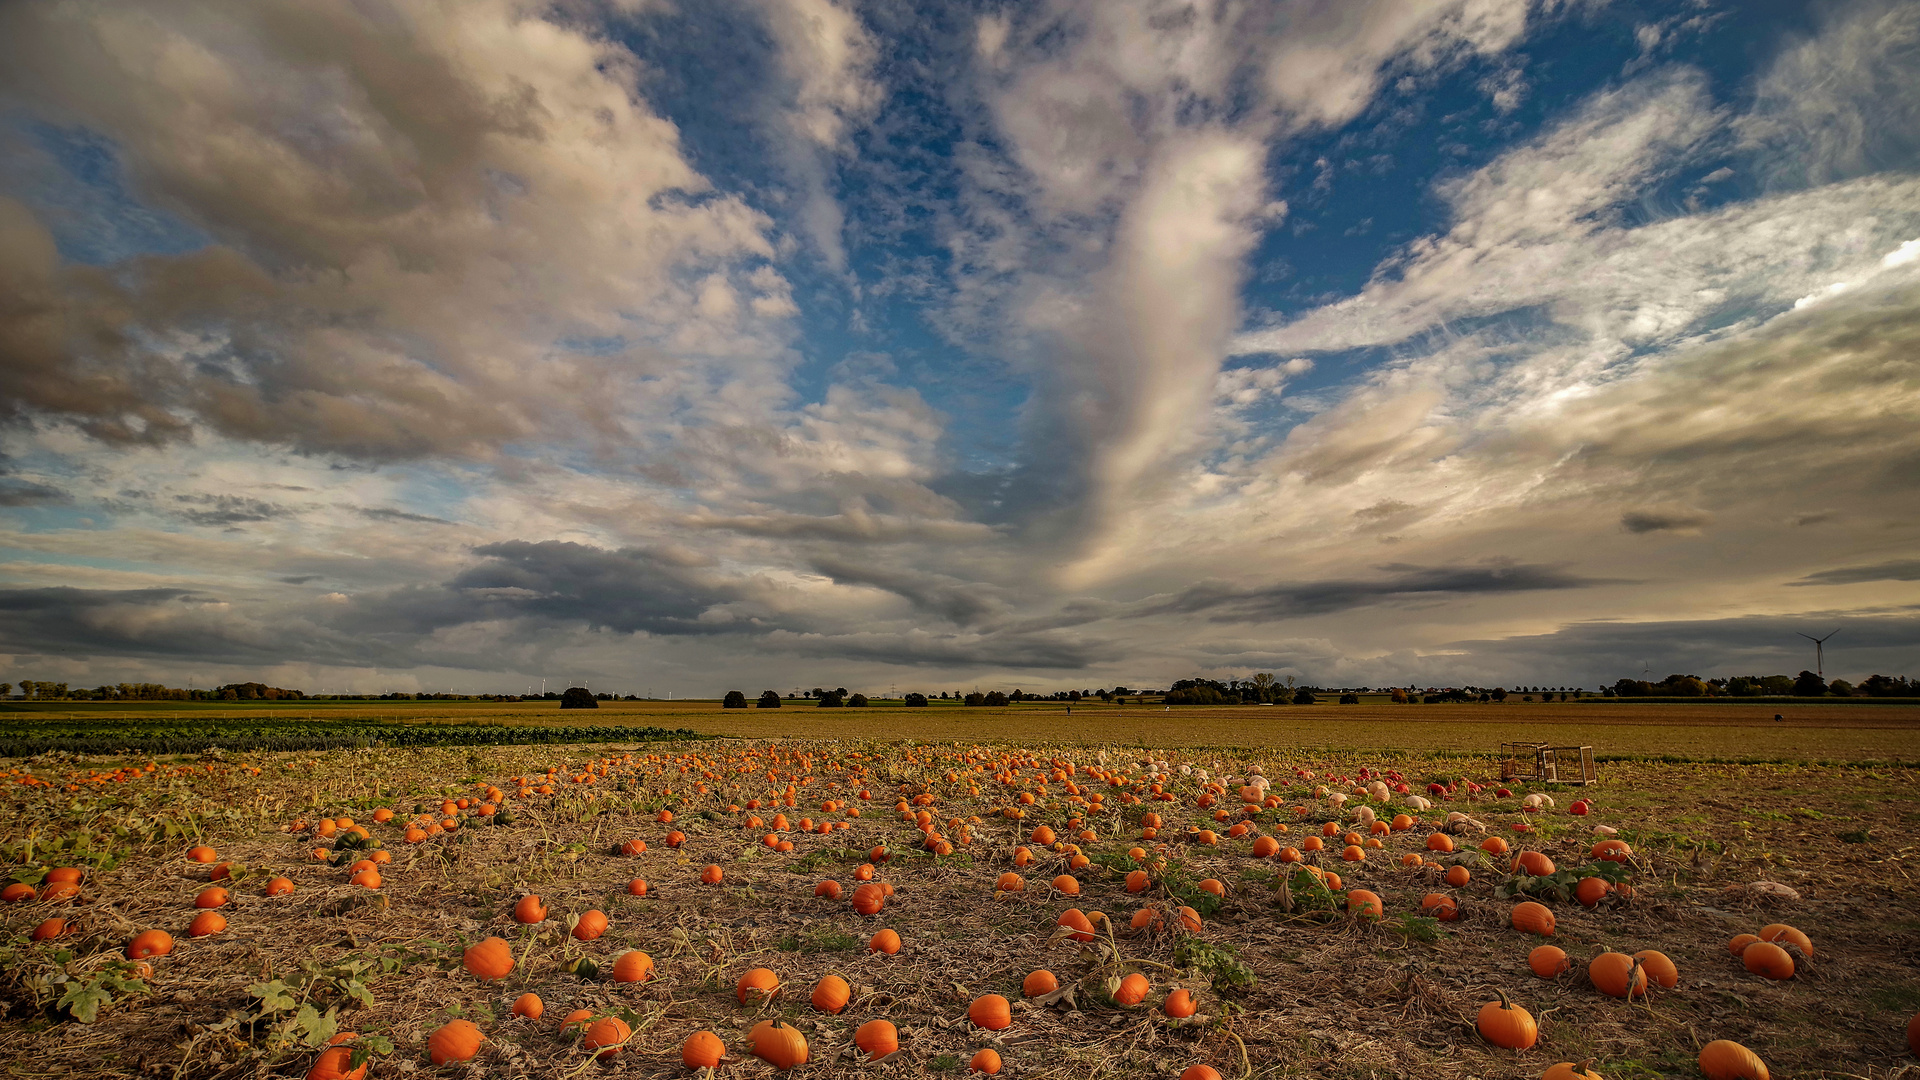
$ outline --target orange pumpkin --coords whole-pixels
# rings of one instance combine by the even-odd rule
[[[352,1049],[346,1046],[333,1045],[322,1051],[305,1075],[305,1080],[364,1080],[370,1064],[363,1061],[357,1068],[351,1065]]]
[[[1591,1060],[1578,1064],[1562,1062],[1550,1067],[1542,1076],[1542,1080],[1604,1080],[1600,1075],[1589,1070],[1588,1066],[1592,1064]]]
[[[749,970],[741,976],[736,985],[736,995],[739,1002],[744,1005],[750,1000],[756,1001],[770,999],[778,993],[779,983],[777,975],[769,969],[761,967]]]
[[[1698,1058],[1699,1067],[1707,1080],[1770,1080],[1768,1069],[1759,1057],[1743,1045],[1727,1040],[1714,1040],[1703,1047]]]
[[[202,912],[193,919],[188,930],[189,936],[195,938],[209,936],[223,932],[227,927],[227,919],[216,911],[209,910]]]
[[[1798,949],[1806,958],[1811,959],[1814,954],[1814,948],[1808,936],[1794,927],[1784,924],[1771,924],[1762,928],[1758,933],[1758,937],[1763,941],[1775,943],[1784,947],[1790,944]]]
[[[1143,975],[1136,972],[1126,976],[1112,993],[1113,1000],[1121,1006],[1130,1007],[1140,1004],[1151,990],[1149,980]]]
[[[1604,952],[1590,961],[1588,974],[1595,987],[1611,997],[1630,999],[1645,996],[1648,982],[1646,973],[1638,960],[1619,952]]]
[[[816,1010],[832,1014],[838,1014],[846,1007],[850,999],[850,988],[848,983],[839,976],[829,974],[821,978],[811,995],[811,1003]]]
[[[902,946],[901,938],[897,932],[890,928],[878,931],[870,940],[868,951],[891,955],[897,954]]]
[[[1529,967],[1539,978],[1550,979],[1556,978],[1570,969],[1570,962],[1565,952],[1556,946],[1550,945],[1541,945],[1529,952],[1528,963]]]
[[[869,881],[855,889],[851,902],[853,909],[860,914],[870,916],[877,915],[884,906],[885,893],[878,884]]]
[[[1654,950],[1643,950],[1632,954],[1634,958],[1640,961],[1650,980],[1665,989],[1672,989],[1677,986],[1679,975],[1676,964],[1664,953]]]
[[[1744,965],[1748,971],[1773,980],[1783,980],[1793,977],[1795,969],[1794,959],[1786,950],[1771,942],[1757,941],[1743,949],[1740,955]]]
[[[754,1056],[766,1061],[777,1070],[786,1070],[809,1062],[809,1048],[804,1036],[798,1029],[779,1020],[767,1020],[759,1023],[748,1033]]]
[[[724,1042],[711,1031],[701,1030],[689,1035],[682,1045],[682,1058],[684,1066],[694,1069],[718,1067],[725,1055],[726,1049]]]
[[[126,954],[129,959],[140,960],[155,956],[165,956],[173,950],[173,939],[164,931],[155,929],[145,931],[136,936],[127,946]]]
[[[465,1019],[452,1020],[431,1034],[428,1041],[431,1062],[436,1066],[450,1062],[471,1060],[477,1054],[484,1037],[476,1025]]]
[[[1024,997],[1034,997],[1049,994],[1058,990],[1058,980],[1050,970],[1038,969],[1027,975],[1023,981],[1022,990]]]
[[[545,921],[548,916],[548,911],[537,894],[530,894],[518,900],[513,911],[513,918],[518,924],[535,924]]]
[[[1384,911],[1382,898],[1370,890],[1355,889],[1348,892],[1347,909],[1351,916],[1364,919],[1377,920],[1383,917]]]
[[[702,870],[700,879],[703,884],[716,885],[722,882],[724,874],[722,868],[715,864],[710,864]]]
[[[1002,1030],[1011,1024],[1010,1004],[1003,996],[996,994],[986,994],[975,999],[970,1005],[968,1013],[969,1019],[974,1025],[989,1030]]]
[[[213,886],[205,889],[195,896],[194,907],[202,909],[214,909],[225,905],[229,900],[228,891],[221,887]]]
[[[295,887],[291,880],[283,876],[273,878],[267,882],[262,893],[267,896],[278,896],[289,895],[295,891]]]
[[[603,1017],[589,1025],[582,1040],[582,1047],[593,1053],[595,1058],[617,1055],[632,1034],[629,1024],[616,1017]]]
[[[1197,1010],[1197,1004],[1190,991],[1183,988],[1175,990],[1168,994],[1162,1005],[1163,1013],[1172,1018],[1181,1019],[1193,1016]]]
[[[64,919],[56,918],[49,918],[34,928],[30,935],[31,940],[38,941],[50,940],[65,933],[68,925]]]
[[[526,992],[517,998],[512,1008],[512,1015],[534,1020],[540,1019],[544,1013],[544,1004],[542,1000],[536,993]]]
[[[466,948],[463,955],[463,966],[471,974],[483,981],[505,978],[513,970],[513,953],[509,943],[499,937],[490,937]]]
[[[580,914],[571,933],[574,938],[585,941],[598,939],[608,927],[608,919],[604,912],[597,909],[590,909]]]
[[[1538,1036],[1537,1023],[1528,1011],[1513,1004],[1504,992],[1500,990],[1498,1000],[1484,1004],[1477,1015],[1476,1027],[1481,1036],[1494,1045],[1509,1049],[1525,1050],[1533,1046]]]
[[[897,1030],[891,1022],[877,1018],[862,1025],[855,1032],[854,1045],[868,1054],[870,1060],[876,1061],[899,1050]]]
[[[1511,923],[1514,928],[1524,933],[1531,933],[1543,936],[1553,936],[1555,929],[1555,919],[1552,911],[1543,905],[1532,901],[1527,901],[1516,905],[1511,914]]]
[[[620,955],[613,964],[612,977],[614,981],[622,983],[632,983],[645,982],[653,976],[654,964],[649,954],[639,950],[630,950]]]
[[[996,1074],[1002,1069],[1002,1060],[997,1051],[991,1048],[981,1048],[971,1059],[969,1063],[969,1071],[991,1075]]]

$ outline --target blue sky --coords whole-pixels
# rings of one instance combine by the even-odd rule
[[[1642,670],[1727,674],[1805,667],[1796,631],[1842,628],[1828,666],[1843,676],[1916,671],[1920,437],[1912,347],[1920,336],[1920,16],[1912,5],[1569,2],[944,4],[782,0],[320,4],[314,1],[16,4],[0,21],[0,581],[0,654],[17,677],[94,681],[265,678],[308,688],[517,690],[542,677],[685,695],[795,685],[1070,688],[1276,671],[1319,684],[1597,684]]]

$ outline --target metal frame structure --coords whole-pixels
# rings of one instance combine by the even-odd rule
[[[1554,746],[1546,743],[1528,742],[1502,742],[1500,759],[1500,777],[1502,781],[1527,781],[1585,786],[1598,783],[1598,778],[1591,745]]]

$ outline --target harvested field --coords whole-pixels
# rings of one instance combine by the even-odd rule
[[[79,901],[6,904],[0,1054],[18,1076],[301,1076],[334,1031],[356,1031],[377,1075],[681,1077],[680,1042],[705,1028],[729,1047],[725,1076],[771,1075],[747,1050],[748,1028],[775,1015],[801,1028],[812,1054],[797,1076],[962,1075],[977,1050],[996,1047],[1010,1077],[1173,1077],[1201,1062],[1229,1077],[1537,1077],[1552,1062],[1593,1057],[1606,1077],[1693,1077],[1701,1044],[1730,1037],[1763,1054],[1776,1077],[1891,1077],[1914,1065],[1903,1030],[1920,1005],[1920,891],[1913,883],[1916,769],[1823,766],[1607,764],[1589,815],[1570,814],[1574,790],[1518,787],[1501,799],[1478,762],[1408,753],[863,743],[719,741],[670,745],[381,750],[170,763],[118,774],[89,763],[36,763],[0,795],[0,833],[16,879],[38,883],[51,866],[86,868]],[[1427,846],[1450,810],[1578,875],[1616,866],[1589,857],[1601,823],[1631,845],[1632,899],[1549,900],[1573,973],[1543,981],[1526,967],[1536,939],[1509,926],[1516,878],[1461,825],[1453,856]],[[1601,995],[1584,975],[1586,958],[1604,949],[1664,951],[1679,967],[1679,985],[1632,1004]],[[1778,921],[1804,930],[1815,947],[1786,982],[1749,974],[1727,941]],[[1497,1050],[1474,1033],[1474,1014],[1501,989],[1540,1020],[1540,1043],[1528,1051]],[[190,940],[185,931],[213,867],[183,857],[202,841],[230,865],[226,931]],[[1348,792],[1364,767],[1423,790],[1434,779],[1458,784],[1425,812],[1391,799],[1316,799],[1315,787]],[[618,1056],[594,1062],[557,1020],[577,1008],[624,1019],[634,1032]],[[1338,835],[1294,865],[1252,853],[1256,835],[1304,850],[1329,821],[1382,844],[1344,862]],[[427,1035],[461,1016],[488,1036],[472,1064],[429,1065]],[[874,918],[814,892],[828,878],[850,891],[867,861],[895,892]],[[902,1051],[878,1066],[845,1056],[856,1026],[880,1017],[898,1026]],[[484,983],[461,967],[464,947],[491,935],[511,943],[512,973]],[[142,979],[123,958],[129,939],[157,927],[178,941]],[[994,1033],[967,1023],[969,1001],[990,992],[1012,1000],[1012,1026]],[[740,1004],[734,983],[755,966],[777,972],[783,991],[769,1003]],[[850,983],[853,1001],[839,1017],[809,1007],[813,985],[830,972]],[[1138,971],[1152,983],[1143,1005],[1121,1008],[1106,997],[1107,977]],[[1048,1006],[1021,998],[1021,981],[1042,967],[1075,993]],[[605,978],[627,949],[650,953],[656,977],[628,985]],[[358,850],[316,831],[320,816],[355,818],[374,846]],[[1069,906],[1108,915],[1086,944],[1064,937],[1057,922]],[[404,825],[440,821],[448,799],[468,798],[452,830],[407,842]],[[377,890],[347,884],[350,860],[388,851]],[[568,917],[602,910],[610,928],[591,942],[568,936]],[[1384,919],[1349,917],[1345,888],[1380,895]],[[1161,1010],[1176,985],[1199,1000],[1197,1016],[1177,1022]],[[1239,786],[1259,767],[1276,803],[1243,806]],[[1449,887],[1439,865],[1399,866],[1407,853],[1463,865],[1471,880]],[[552,917],[529,927],[512,919],[517,900],[540,895]],[[1428,893],[1452,896],[1461,917],[1443,922],[1420,913]],[[929,827],[954,853],[930,854],[933,841],[899,800],[924,803]],[[899,955],[869,954],[866,943],[882,927],[900,933]],[[1360,807],[1416,823],[1373,836]],[[64,936],[33,943],[27,933],[50,917],[70,921]],[[541,1021],[510,1015],[525,992],[544,999]],[[1754,894],[1756,880],[1786,884],[1797,900]],[[1320,889],[1308,864],[1339,875],[1341,890]],[[1548,794],[1558,805],[1523,813],[1527,793]],[[1163,929],[1136,933],[1131,920],[1145,908]],[[1081,891],[1069,898],[1047,884],[1064,872]],[[1059,832],[1060,851],[1033,838],[1041,824]],[[291,895],[261,895],[278,875],[294,883]],[[1025,879],[1021,892],[995,891],[1009,871]],[[1180,927],[1177,907],[1197,909],[1198,930]],[[1126,891],[1131,869],[1148,871],[1143,892]],[[479,812],[494,785],[501,814]]]
[[[942,702],[909,711],[891,700],[866,709],[824,709],[792,702],[779,710],[725,710],[713,701],[607,702],[594,711],[560,710],[552,702],[302,702],[242,703],[17,704],[3,714],[0,737],[71,729],[93,739],[104,729],[138,735],[151,731],[202,730],[213,743],[228,729],[262,727],[278,732],[305,722],[316,731],[373,729],[402,723],[435,727],[488,724],[543,729],[569,726],[680,729],[741,738],[894,739],[909,733],[919,741],[1037,741],[1061,745],[1207,746],[1318,750],[1408,750],[1489,755],[1506,739],[1592,744],[1601,757],[1707,760],[1920,762],[1920,706],[1908,704],[1536,703],[1418,705],[1175,707],[1081,703],[1032,703],[999,708],[969,708]]]

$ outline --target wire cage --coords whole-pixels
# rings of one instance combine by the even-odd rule
[[[1598,782],[1592,747],[1588,745],[1560,746],[1534,742],[1502,742],[1500,759],[1500,777],[1502,781],[1526,781],[1587,786]]]

